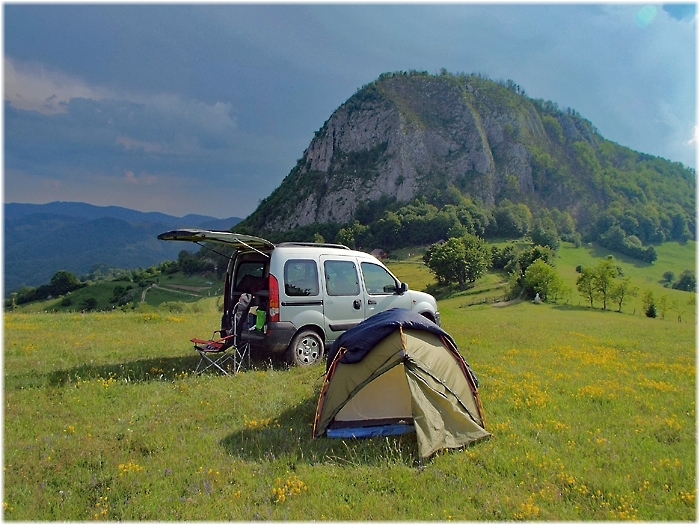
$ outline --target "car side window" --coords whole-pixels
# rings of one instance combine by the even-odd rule
[[[319,293],[319,283],[317,266],[315,260],[295,259],[291,259],[285,262],[284,269],[284,280],[285,294],[290,297],[301,296],[317,296]]]
[[[376,264],[366,262],[362,262],[361,266],[365,287],[370,295],[383,295],[396,293],[397,289],[397,284],[393,276],[384,268]]]
[[[356,265],[353,261],[329,261],[324,262],[324,267],[327,293],[332,296],[355,296],[360,294],[360,289]]]

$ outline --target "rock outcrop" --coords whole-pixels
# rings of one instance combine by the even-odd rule
[[[383,74],[378,80],[362,88],[336,110],[316,134],[297,165],[273,194],[267,198],[246,222],[260,230],[277,231],[318,223],[346,223],[352,220],[359,203],[389,196],[401,202],[454,187],[489,206],[493,206],[508,193],[508,198],[527,199],[536,194],[536,182],[533,173],[533,152],[548,151],[550,139],[536,107],[514,84],[503,85],[477,76],[431,75],[420,73]],[[563,122],[560,126],[569,135],[581,135],[574,120]],[[573,196],[566,188],[559,188],[559,198],[565,200]]]

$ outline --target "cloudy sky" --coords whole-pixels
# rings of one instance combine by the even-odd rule
[[[571,107],[593,123],[604,137],[636,150],[696,166],[696,16],[694,4],[402,4],[262,4],[42,5],[4,4],[4,202],[44,203],[59,200],[119,206],[180,216],[195,213],[221,217],[246,216],[281,183],[330,114],[358,89],[385,72],[415,69],[437,74],[442,67],[453,73],[481,73],[494,80],[515,80],[531,97],[554,101],[562,108]]]

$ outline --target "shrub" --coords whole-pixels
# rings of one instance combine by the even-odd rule
[[[190,306],[185,303],[181,301],[168,301],[163,303],[159,307],[159,309],[166,310],[172,313],[181,313],[185,312],[190,311]]]
[[[516,257],[512,258],[510,262],[505,266],[505,270],[510,273],[514,271],[517,272],[519,277],[523,277],[527,268],[536,260],[540,259],[551,265],[554,258],[554,253],[552,249],[548,247],[536,245],[525,249],[518,253]]]
[[[643,247],[637,237],[627,237],[624,230],[618,225],[614,223],[604,234],[599,237],[599,243],[605,247],[619,252],[629,256],[649,263],[653,262],[658,258],[658,254],[653,246]]]
[[[678,280],[672,286],[672,288],[684,291],[691,291],[691,292],[696,290],[696,278],[695,273],[691,270],[685,269],[681,274]]]
[[[96,309],[98,303],[96,298],[92,297],[86,297],[81,304],[81,308],[85,310],[90,311]]]
[[[560,242],[556,230],[550,229],[546,229],[541,226],[539,226],[532,231],[531,236],[532,240],[535,245],[546,246],[550,248],[555,251],[558,249]]]
[[[496,269],[504,269],[511,261],[517,257],[517,251],[515,247],[511,245],[509,245],[500,250],[496,246],[492,246],[491,251],[492,263],[492,267]]]
[[[657,310],[655,298],[652,291],[647,290],[644,294],[642,299],[643,303],[643,309],[647,317],[653,318],[657,318]]]
[[[657,310],[655,304],[650,304],[645,311],[645,315],[648,317],[652,318],[656,318],[657,316]]]
[[[535,297],[538,293],[543,301],[555,301],[564,292],[564,285],[563,281],[554,268],[541,259],[537,259],[526,269],[523,281],[523,289],[529,296]]]

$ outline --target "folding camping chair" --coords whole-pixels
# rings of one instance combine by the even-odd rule
[[[248,314],[252,295],[245,293],[240,296],[239,300],[230,312],[225,311],[221,325],[229,327],[214,331],[211,339],[207,340],[193,338],[194,348],[200,355],[200,360],[195,370],[195,374],[200,374],[211,368],[217,369],[225,375],[229,375],[229,369],[234,375],[239,372],[245,363],[250,368],[250,343],[241,340],[241,333]],[[215,337],[217,333],[220,337]]]

